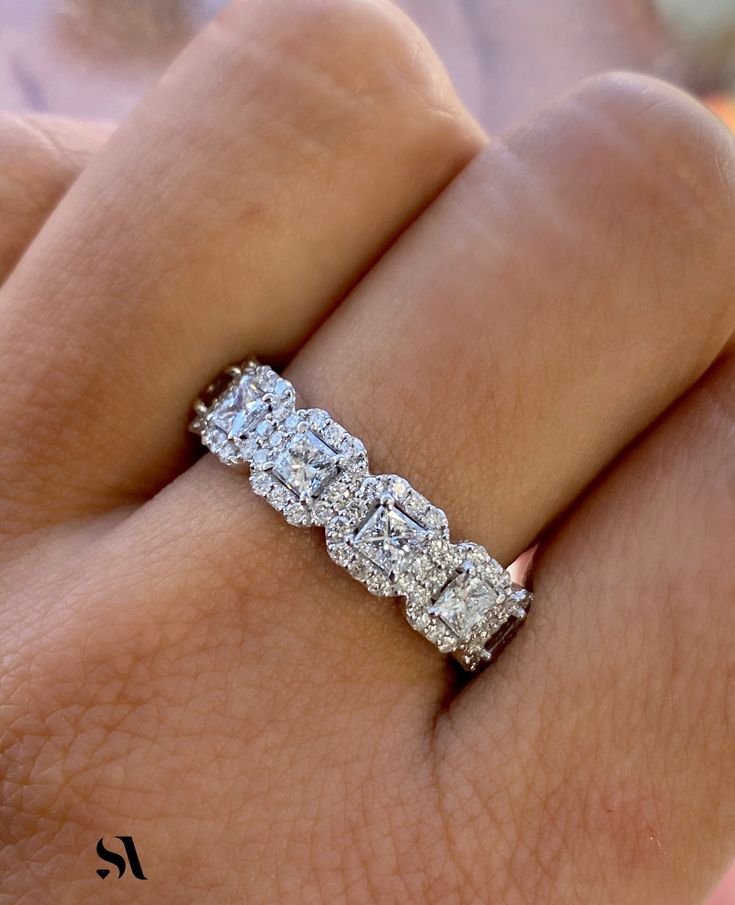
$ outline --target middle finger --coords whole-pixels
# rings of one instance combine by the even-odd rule
[[[34,526],[147,497],[187,463],[184,425],[190,400],[221,364],[250,348],[283,357],[295,349],[379,253],[479,148],[483,134],[457,101],[440,64],[413,25],[387,1],[346,0],[254,3],[238,0],[197,37],[68,194],[4,288],[0,306],[0,381],[7,390],[0,414],[2,493],[12,486],[14,522]]]

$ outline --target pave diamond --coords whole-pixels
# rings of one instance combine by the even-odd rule
[[[496,605],[498,601],[498,594],[492,586],[477,575],[471,563],[466,562],[460,574],[450,581],[430,608],[429,613],[440,618],[462,643],[469,641],[473,630]]]
[[[429,531],[397,506],[390,500],[378,505],[355,534],[354,541],[354,548],[366,556],[391,580],[403,573],[412,562],[412,557],[421,550],[422,545],[429,536]]]

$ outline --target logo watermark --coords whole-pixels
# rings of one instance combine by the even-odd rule
[[[128,865],[133,875],[138,879],[144,880],[148,878],[144,874],[132,836],[121,835],[113,837],[122,842],[126,857],[104,846],[103,836],[99,840],[96,847],[97,855],[103,860],[115,866],[118,872],[118,879],[122,878]],[[111,872],[109,868],[98,868],[96,873],[104,880]]]

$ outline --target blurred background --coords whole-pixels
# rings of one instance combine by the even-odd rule
[[[579,79],[604,70],[625,68],[650,73],[674,82],[698,95],[735,130],[735,0],[399,0],[399,4],[423,28],[444,60],[465,103],[490,132],[496,132]],[[44,112],[74,117],[119,121],[180,49],[224,4],[224,0],[0,0],[0,110]],[[735,870],[714,895],[709,905],[735,905]]]
[[[628,68],[657,74],[711,99],[718,111],[735,125],[735,108],[728,91],[735,83],[735,0],[464,0],[399,0],[399,4],[422,26],[446,62],[466,103],[491,131],[505,127],[510,120],[588,74],[612,68]],[[33,110],[116,120],[129,110],[137,98],[195,32],[224,5],[224,0],[0,0],[0,108],[15,110]]]

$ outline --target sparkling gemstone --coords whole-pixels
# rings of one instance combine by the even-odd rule
[[[430,610],[431,614],[440,618],[449,629],[462,641],[468,641],[474,628],[497,603],[497,594],[491,585],[477,575],[471,567],[465,569],[450,581],[435,601]]]
[[[213,448],[217,451],[228,443],[251,434],[263,420],[268,412],[268,407],[262,398],[263,392],[251,379],[243,378],[219,401],[212,411],[206,424]]]
[[[292,491],[301,500],[317,499],[325,488],[339,473],[339,454],[327,444],[314,431],[308,430],[303,433],[299,432],[289,443],[274,463],[272,474]]]
[[[408,515],[398,505],[381,503],[372,512],[355,534],[354,547],[373,562],[386,576],[392,579],[409,568],[414,556],[421,548],[429,536],[429,531]]]

